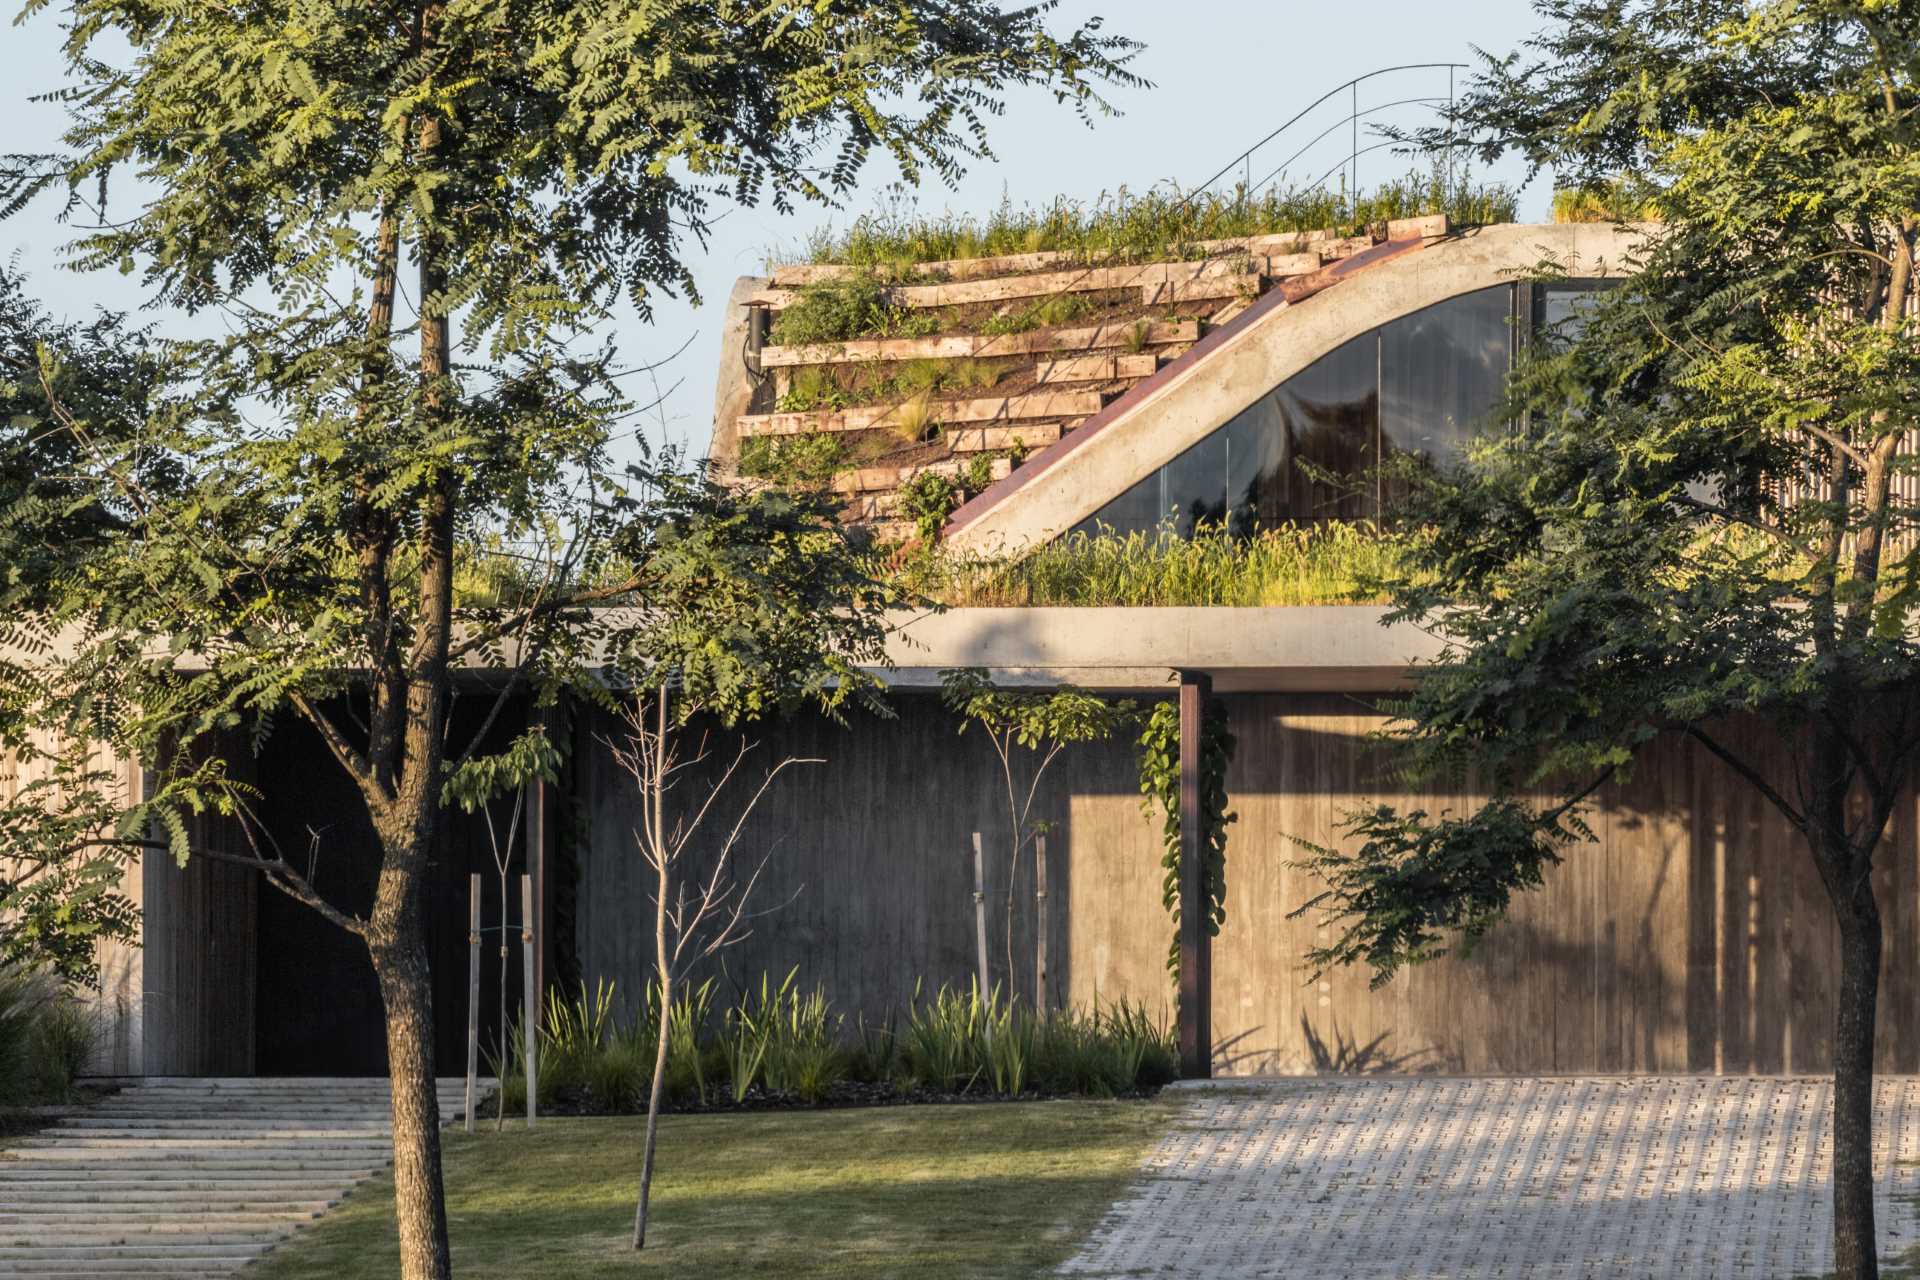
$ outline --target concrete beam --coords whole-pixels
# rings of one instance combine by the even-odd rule
[[[1413,664],[1437,658],[1442,646],[1431,636],[1411,626],[1382,626],[1385,610],[1377,606],[1303,606],[1256,608],[1181,607],[1177,608],[959,608],[940,614],[903,617],[889,642],[890,682],[902,687],[936,687],[941,670],[958,667],[985,667],[1006,683],[1034,686],[1068,683],[1107,691],[1171,692],[1181,670],[1208,675],[1216,692],[1275,691],[1386,692],[1406,687]]]

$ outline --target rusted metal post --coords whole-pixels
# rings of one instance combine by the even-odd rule
[[[529,1130],[534,1126],[537,1116],[537,1054],[539,1030],[535,984],[533,893],[531,876],[523,874],[521,878],[523,974],[523,1016],[527,1119]]]
[[[465,1131],[471,1135],[475,1128],[479,1035],[478,1001],[480,993],[481,875],[473,872],[470,876],[469,945],[469,980],[467,1010],[467,1048],[465,1094]]]
[[[990,993],[989,978],[984,860],[982,834],[977,831],[972,834],[972,851],[974,875],[974,897],[978,963],[978,988],[981,999],[986,999]]]
[[[1035,839],[1036,910],[1035,1005],[1036,1011],[1044,1014],[1048,1007],[1048,925],[1047,848],[1046,836],[1040,833]]]
[[[1178,1001],[1178,1034],[1182,1073],[1185,1078],[1208,1078],[1211,1074],[1211,950],[1207,919],[1207,899],[1201,776],[1204,714],[1211,695],[1210,677],[1200,673],[1182,672],[1179,692],[1180,922],[1179,929],[1180,985]]]

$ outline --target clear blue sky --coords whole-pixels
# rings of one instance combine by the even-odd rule
[[[1088,200],[1124,185],[1137,190],[1162,182],[1195,185],[1329,88],[1377,68],[1412,62],[1472,61],[1472,46],[1507,52],[1538,26],[1526,0],[1391,1],[1370,7],[1284,0],[1065,0],[1057,13],[1063,25],[1104,13],[1108,28],[1146,42],[1134,68],[1155,86],[1113,95],[1121,114],[1086,127],[1041,93],[1015,97],[994,132],[995,160],[977,164],[956,188],[924,187],[915,198],[925,211],[985,212],[1007,195],[1015,204],[1044,203],[1059,195]],[[821,224],[841,225],[876,204],[898,175],[883,160],[870,167],[863,188],[839,210],[807,209],[786,218],[767,208],[729,210],[706,252],[688,249],[705,305],[662,299],[651,326],[629,317],[616,329],[622,360],[633,365],[659,359],[692,339],[684,354],[662,370],[666,437],[703,450],[710,428],[720,312],[735,276],[757,273],[778,248],[800,245]],[[59,110],[27,99],[59,85],[59,3],[23,25],[0,29],[0,117],[8,120],[6,151],[50,150],[63,123]],[[78,315],[97,305],[127,310],[142,304],[136,276],[75,273],[61,266],[66,235],[48,201],[0,224],[0,253],[22,263],[37,294],[54,310]],[[1403,98],[1446,94],[1446,72],[1424,71],[1379,78],[1360,88],[1362,109]],[[1352,108],[1343,93],[1258,156],[1272,166]],[[1339,162],[1350,144],[1342,127],[1290,168],[1295,181],[1308,183]],[[1406,159],[1384,150],[1359,159],[1361,185],[1406,169]],[[1522,217],[1543,217],[1549,198],[1544,178],[1522,194]],[[1477,176],[1517,180],[1519,170],[1507,167]],[[1414,107],[1385,112],[1375,118],[1409,120]]]

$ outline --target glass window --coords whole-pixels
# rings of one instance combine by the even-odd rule
[[[1381,427],[1384,448],[1393,452],[1410,452],[1441,464],[1459,457],[1498,401],[1510,363],[1511,326],[1511,286],[1498,286],[1448,300],[1386,324],[1381,331],[1382,410]]]
[[[1440,465],[1457,458],[1497,405],[1514,352],[1515,285],[1498,285],[1441,302],[1347,342],[1265,395],[1195,445],[1112,500],[1075,529],[1093,534],[1103,525],[1122,535],[1169,525],[1181,536],[1190,536],[1198,523],[1221,523],[1240,536],[1280,524],[1376,518],[1383,500],[1374,481],[1376,463],[1386,452],[1411,453]],[[1532,288],[1518,297],[1531,300],[1536,330],[1573,329],[1599,282],[1581,281]]]

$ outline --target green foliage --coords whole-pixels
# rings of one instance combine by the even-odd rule
[[[788,391],[779,397],[775,406],[778,412],[803,412],[841,409],[851,402],[848,393],[837,383],[831,366],[804,366],[795,370]]]
[[[1158,808],[1162,825],[1162,901],[1175,926],[1167,957],[1167,971],[1177,984],[1180,974],[1179,925],[1183,909],[1181,875],[1182,850],[1179,710],[1177,702],[1156,702],[1144,718],[1138,743],[1140,786],[1149,820]],[[1209,699],[1201,724],[1201,827],[1204,846],[1206,901],[1204,912],[1208,937],[1217,937],[1225,920],[1227,827],[1238,819],[1229,808],[1225,777],[1236,747],[1224,705]]]
[[[976,983],[963,992],[944,987],[923,1003],[916,994],[901,1040],[901,1067],[910,1081],[927,1089],[965,1093],[984,1086],[999,1094],[1018,1094],[1029,1088],[1042,1092],[1108,1097],[1160,1087],[1177,1076],[1177,1056],[1169,1029],[1129,1002],[1103,1007],[1097,1002],[1089,1012],[1066,1010],[1041,1013],[1002,998],[997,989],[982,997]]]
[[[961,489],[949,477],[933,471],[922,471],[897,489],[897,509],[900,514],[914,523],[917,535],[923,545],[930,546],[937,543],[945,523],[962,501]]]
[[[1542,885],[1545,871],[1561,861],[1560,849],[1573,840],[1594,841],[1591,830],[1569,808],[1541,813],[1501,798],[1464,817],[1432,817],[1424,810],[1399,811],[1388,805],[1348,815],[1339,830],[1358,847],[1349,851],[1300,842],[1312,856],[1289,864],[1316,873],[1329,886],[1288,914],[1291,919],[1331,907],[1366,918],[1376,925],[1309,952],[1309,962],[1321,970],[1363,961],[1371,967],[1373,987],[1385,985],[1403,965],[1422,963],[1457,949],[1464,955],[1505,915],[1514,893]]]
[[[1072,324],[1093,309],[1093,302],[1081,293],[1062,293],[1039,299],[1023,307],[989,317],[980,327],[980,333],[991,336],[1001,336]]]
[[[1330,522],[1262,530],[1246,538],[1209,526],[1184,539],[1168,527],[1152,533],[1074,532],[1010,560],[945,552],[909,564],[906,582],[914,589],[954,607],[1035,606],[1251,606],[1384,602],[1384,583],[1402,575],[1411,535],[1388,531],[1364,522]]]
[[[55,973],[14,963],[0,963],[0,1108],[67,1103],[73,1099],[75,1082],[89,1068],[101,1031],[95,1013],[65,988]]]
[[[929,336],[939,330],[938,318],[931,312],[895,305],[888,287],[871,278],[857,277],[816,283],[799,288],[797,300],[779,312],[769,333],[769,342],[778,345],[830,344],[863,338],[912,338]]]
[[[1555,189],[1552,202],[1553,220],[1557,223],[1624,222],[1651,220],[1658,218],[1658,206],[1645,181],[1623,176],[1600,185]]]
[[[942,671],[942,698],[947,707],[962,719],[961,732],[976,724],[997,741],[1049,756],[1069,744],[1106,740],[1132,723],[1138,709],[1131,700],[1111,701],[1068,684],[1048,692],[1011,692],[994,687],[985,669],[964,668]]]
[[[1394,590],[1395,618],[1436,632],[1449,646],[1396,711],[1398,763],[1443,789],[1467,778],[1491,798],[1466,815],[1359,811],[1346,820],[1358,852],[1313,854],[1329,890],[1315,902],[1339,935],[1315,954],[1324,963],[1367,962],[1379,976],[1478,937],[1583,834],[1578,806],[1659,734],[1686,734],[1802,833],[1846,937],[1879,939],[1872,870],[1891,815],[1906,801],[1920,712],[1920,646],[1916,646],[1920,369],[1911,316],[1920,155],[1912,130],[1920,24],[1901,6],[1829,3],[1699,4],[1558,0],[1540,7],[1548,26],[1519,55],[1488,61],[1445,127],[1414,136],[1428,146],[1462,138],[1488,156],[1514,151],[1606,204],[1622,197],[1652,219],[1624,281],[1598,298],[1580,331],[1537,346],[1513,377],[1505,417],[1527,428],[1481,442],[1463,469],[1409,480],[1408,519],[1425,530]],[[1843,1006],[1872,1009],[1870,965],[1842,974]],[[1543,279],[1585,264],[1542,263]]]
[[[664,1089],[669,1106],[683,1108],[748,1101],[755,1088],[809,1105],[825,1101],[836,1084],[847,1078],[955,1093],[982,1092],[1010,1096],[1032,1091],[1110,1096],[1154,1089],[1176,1077],[1176,1063],[1169,1028],[1129,1002],[1041,1014],[999,995],[943,987],[923,1001],[918,984],[899,1031],[891,1014],[876,1026],[859,1019],[851,1029],[820,988],[802,989],[795,968],[776,986],[767,974],[736,1003],[716,1011],[713,980],[682,990],[669,1017],[669,1058]],[[629,1021],[617,1015],[612,984],[602,984],[590,995],[583,986],[570,998],[549,992],[538,1056],[541,1105],[583,1101],[599,1113],[626,1114],[644,1110],[651,1081],[659,1013],[656,989]],[[508,1113],[525,1108],[524,1040],[518,1023],[509,1030],[507,1063],[488,1057]],[[0,984],[0,1029],[6,1025],[6,989]]]
[[[224,316],[210,337],[161,341],[111,319],[62,327],[25,302],[11,275],[0,286],[0,602],[75,645],[43,683],[9,695],[0,734],[10,744],[21,721],[79,744],[96,707],[115,708],[110,745],[161,772],[170,803],[131,814],[100,800],[127,840],[157,821],[184,858],[192,816],[244,817],[244,795],[219,766],[293,717],[317,728],[383,834],[383,933],[417,932],[417,891],[441,794],[471,805],[525,772],[526,760],[489,763],[445,738],[451,671],[494,669],[500,686],[548,703],[562,685],[604,698],[597,654],[610,650],[642,679],[683,679],[692,703],[741,719],[820,694],[832,709],[873,693],[859,666],[881,656],[870,590],[827,500],[786,494],[732,495],[671,453],[617,466],[610,448],[630,412],[615,352],[587,338],[619,308],[694,286],[680,251],[711,228],[715,203],[830,201],[850,190],[876,150],[894,159],[906,181],[958,175],[1008,90],[1043,85],[1084,113],[1102,109],[1100,85],[1131,82],[1132,43],[1087,28],[1054,32],[1045,9],[984,4],[828,7],[797,21],[779,5],[720,13],[696,3],[552,4],[506,0],[404,11],[320,2],[299,12],[84,0],[64,10],[68,124],[60,155],[18,158],[0,174],[0,214],[17,215],[48,193],[89,211],[71,247],[76,266],[138,272],[153,304]],[[111,858],[41,821],[35,880],[7,882],[8,949],[31,944],[81,973],[91,940],[127,932]],[[300,869],[267,856],[269,875],[346,928],[372,932],[304,887]],[[503,558],[534,567],[463,595],[456,579]],[[180,769],[168,744],[217,744],[222,758]],[[126,209],[106,201],[135,175],[140,194]],[[351,685],[357,726],[330,718]],[[611,618],[591,605],[637,606]]]
[[[1516,215],[1516,194],[1502,185],[1478,184],[1457,164],[1450,183],[1445,168],[1414,172],[1382,184],[1356,201],[1322,187],[1310,190],[1274,184],[1250,193],[1240,189],[1192,194],[1168,186],[1137,194],[1124,188],[1086,203],[1060,198],[1047,205],[1016,207],[1008,199],[984,219],[950,213],[925,216],[904,192],[894,192],[879,210],[856,219],[843,234],[823,228],[808,243],[808,257],[814,262],[872,266],[897,272],[906,264],[1050,251],[1077,254],[1089,260],[1149,261],[1179,252],[1199,241],[1324,229],[1348,231],[1372,222],[1444,212],[1463,225],[1511,222]]]
[[[834,433],[820,432],[794,436],[756,436],[747,438],[741,445],[737,467],[742,476],[789,489],[812,490],[827,487],[846,461],[845,443]]]

